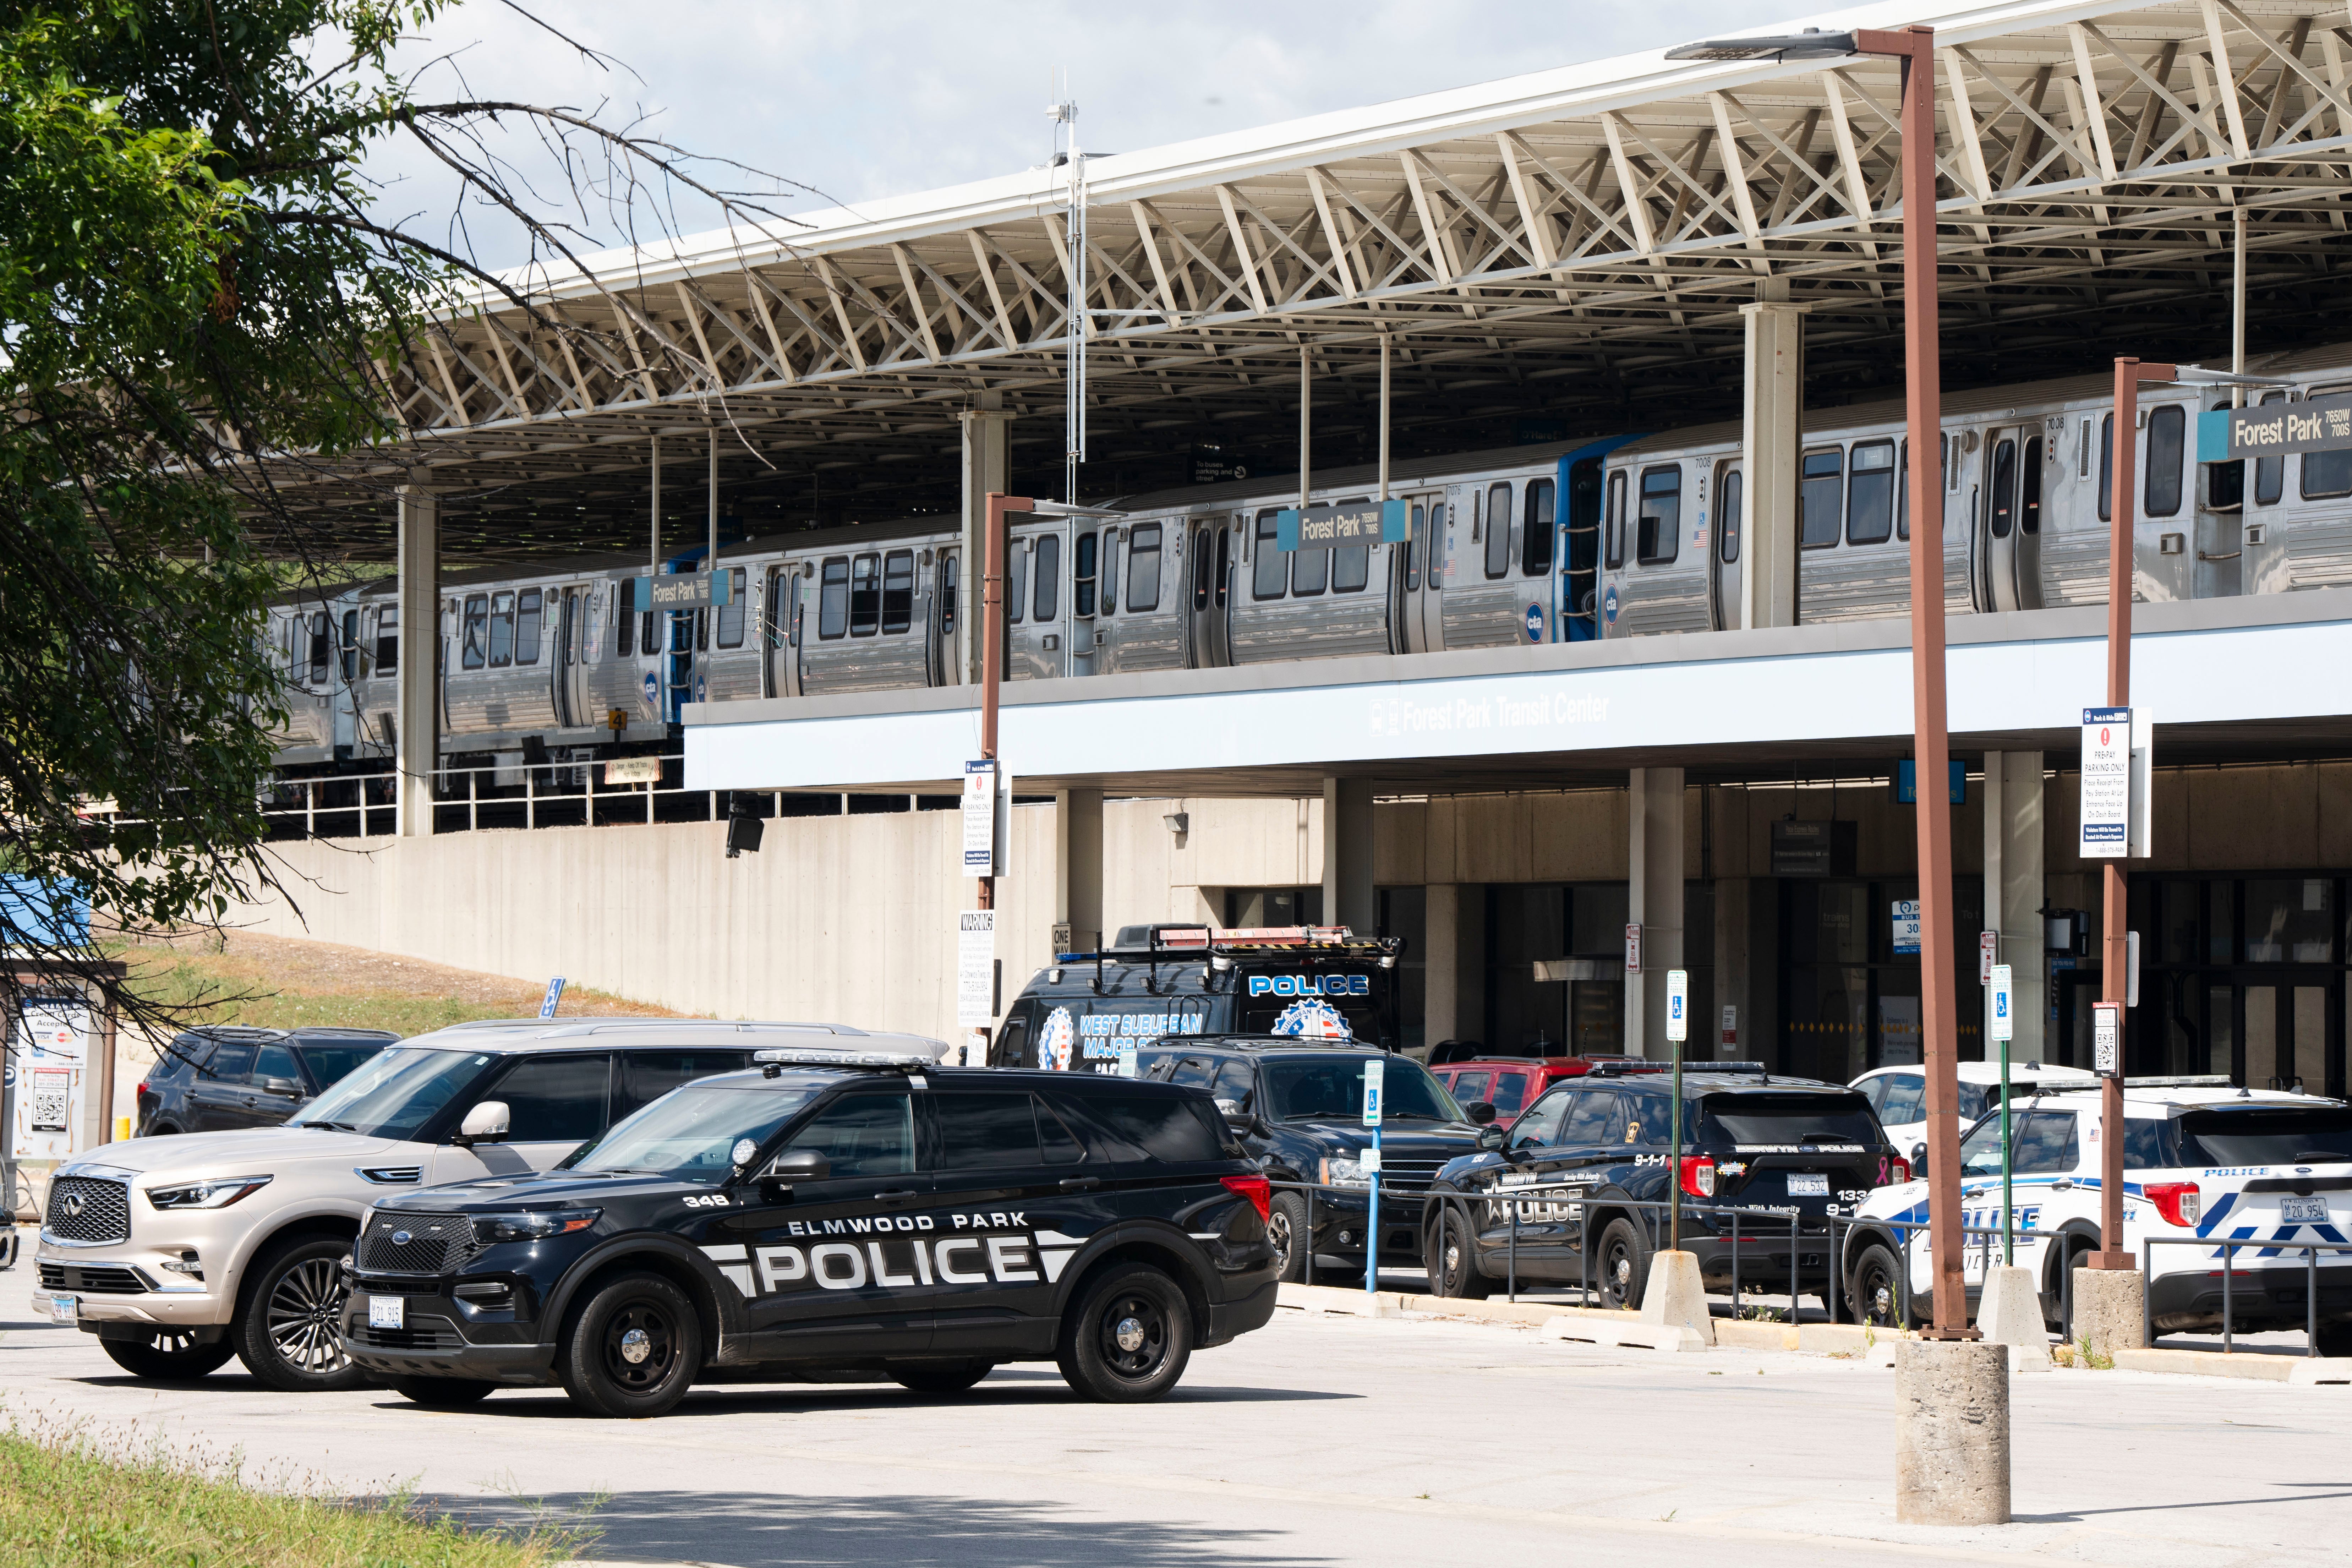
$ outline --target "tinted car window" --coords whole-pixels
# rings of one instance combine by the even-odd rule
[[[1295,1121],[1314,1118],[1361,1118],[1366,1058],[1341,1056],[1329,1060],[1276,1060],[1265,1065],[1270,1114],[1276,1120]],[[1424,1068],[1408,1058],[1386,1058],[1383,1076],[1384,1118],[1391,1121],[1462,1121],[1458,1106]]]
[[[309,1070],[312,1082],[321,1090],[338,1084],[361,1064],[384,1049],[389,1041],[310,1043],[299,1047],[297,1052]]]
[[[1876,1081],[1884,1087],[1884,1097],[1880,1108],[1881,1121],[1893,1124],[1915,1122],[1925,1119],[1924,1099],[1925,1084],[1923,1076],[1912,1074],[1895,1074]]]
[[[1032,1166],[1041,1163],[1041,1148],[1031,1096],[1024,1091],[992,1092],[963,1091],[938,1096],[933,1102],[940,1120],[943,1169],[981,1170]]]
[[[1526,1102],[1528,1080],[1527,1074],[1516,1072],[1499,1072],[1495,1075],[1493,1085],[1486,1098],[1495,1105],[1498,1117],[1516,1113]],[[1457,1102],[1463,1097],[1456,1095]]]
[[[1864,1098],[1854,1090],[1813,1092],[1749,1092],[1708,1094],[1697,1101],[1697,1139],[1742,1145],[1786,1145],[1832,1143],[1876,1146],[1884,1135]]]
[[[1179,1063],[1168,1080],[1183,1087],[1206,1088],[1213,1081],[1213,1066],[1208,1058],[1198,1057],[1186,1057]]]
[[[282,1043],[273,1043],[260,1047],[249,1076],[252,1083],[260,1084],[273,1079],[289,1079],[299,1085],[300,1081],[300,1070],[293,1050]]]
[[[183,1034],[175,1038],[161,1056],[153,1069],[147,1075],[151,1082],[164,1079],[173,1079],[185,1075],[208,1059],[215,1043],[209,1037],[193,1034]]]
[[[834,1177],[906,1174],[915,1170],[911,1102],[907,1093],[851,1093],[824,1107],[791,1138],[788,1148],[815,1150],[827,1155]]]
[[[2032,1111],[2013,1118],[2012,1173],[2016,1174],[2054,1174],[2073,1172],[2079,1163],[2079,1142],[2074,1114],[2067,1111]],[[1961,1152],[1963,1175],[1997,1175],[2000,1168],[1999,1118],[1993,1117],[1979,1122],[1964,1140]]]
[[[818,1091],[814,1087],[712,1086],[691,1089],[621,1121],[594,1143],[584,1146],[563,1163],[563,1167],[585,1172],[639,1171],[715,1184],[733,1171],[735,1144],[744,1138],[761,1145]]]
[[[1255,1073],[1249,1061],[1235,1058],[1227,1060],[1219,1068],[1212,1089],[1213,1097],[1222,1100],[1229,1100],[1246,1109],[1251,1109],[1255,1089]]]
[[[414,1047],[394,1047],[381,1053],[312,1101],[292,1119],[299,1125],[330,1125],[373,1136],[398,1139],[414,1137],[423,1126],[499,1060],[493,1054]]]
[[[2352,1161],[2352,1110],[2341,1107],[2291,1107],[2195,1111],[2179,1118],[2180,1156],[2176,1163],[2185,1165],[2318,1163]]]
[[[241,1081],[247,1077],[256,1054],[256,1047],[250,1042],[222,1042],[199,1072],[202,1078],[225,1082]]]
[[[1507,1146],[1514,1148],[1548,1146],[1559,1142],[1559,1132],[1571,1100],[1570,1090],[1556,1090],[1541,1100],[1512,1126]]]
[[[1622,1142],[1622,1121],[1619,1113],[1618,1096],[1612,1090],[1580,1090],[1568,1095],[1569,1110],[1558,1139],[1559,1144],[1578,1146]]]
[[[1465,1072],[1454,1076],[1446,1086],[1458,1102],[1467,1105],[1486,1100],[1492,1074],[1488,1072]]]
[[[1086,1116],[1116,1142],[1123,1157],[1176,1163],[1215,1161],[1225,1158],[1225,1135],[1205,1100],[1116,1096],[1088,1096],[1080,1101]]]
[[[698,1050],[695,1051],[631,1051],[622,1053],[616,1117],[631,1114],[684,1084],[716,1074],[741,1070],[749,1064],[748,1053],[740,1050]]]
[[[505,1139],[514,1142],[575,1142],[593,1138],[604,1130],[609,1058],[602,1053],[584,1057],[532,1057],[518,1062],[481,1098],[506,1102],[510,1122]]]
[[[1620,1108],[1623,1120],[1618,1136],[1622,1143],[1669,1144],[1673,1139],[1668,1097],[1661,1092],[1624,1091],[1620,1095]]]

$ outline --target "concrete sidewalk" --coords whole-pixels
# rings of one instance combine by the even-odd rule
[[[2016,1524],[1961,1532],[1897,1527],[1892,1517],[1892,1373],[1852,1359],[1727,1348],[1685,1356],[1560,1342],[1514,1324],[1279,1313],[1270,1328],[1197,1358],[1177,1395],[1155,1406],[1080,1405],[1049,1367],[1011,1367],[961,1399],[924,1399],[889,1385],[713,1389],[659,1421],[621,1424],[577,1417],[560,1393],[503,1392],[465,1413],[426,1413],[379,1390],[310,1398],[269,1394],[231,1367],[196,1384],[160,1388],[123,1377],[89,1337],[32,1319],[30,1265],[0,1277],[0,1410],[75,1415],[98,1430],[154,1433],[216,1453],[241,1448],[250,1471],[310,1476],[342,1490],[374,1493],[400,1483],[482,1518],[515,1521],[540,1509],[602,1529],[586,1554],[604,1560],[732,1564],[1161,1565],[1429,1564],[1488,1554],[1655,1565],[1735,1562],[1747,1568],[1937,1560],[2124,1564],[2133,1568],[2337,1563],[2352,1526],[2352,1484],[2340,1479],[2352,1412],[2346,1390],[2113,1371],[2020,1378],[2013,1385]]]

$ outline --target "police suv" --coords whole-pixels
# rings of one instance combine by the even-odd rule
[[[1148,928],[1143,944],[1058,954],[1053,965],[1037,973],[1006,1013],[989,1055],[990,1065],[1115,1074],[1138,1045],[1165,1035],[1278,1035],[1356,1041],[1391,1052],[1401,1047],[1397,963],[1403,949],[1401,939],[1357,939],[1345,926],[1234,929],[1165,925]]]
[[[2342,1242],[2352,1213],[2352,1106],[2299,1093],[2231,1089],[2224,1080],[2126,1079],[2125,1090],[2125,1247],[2137,1257],[2145,1238]],[[2033,1269],[2046,1322],[2059,1326],[2066,1272],[2101,1245],[2103,1180],[2101,1097],[2095,1090],[2041,1094],[2012,1105],[2011,1147],[2017,1265]],[[1934,1268],[1926,1226],[1931,1214],[1926,1182],[1885,1187],[1863,1205],[1846,1243],[1844,1267],[1858,1314],[1881,1323],[1931,1316]],[[2146,1248],[2149,1310],[2158,1332],[2219,1329],[2224,1304],[2221,1247],[2161,1245]],[[2306,1327],[2309,1254],[2267,1247],[2231,1249],[2229,1309],[2237,1331]],[[1971,1300],[1979,1293],[1988,1264],[2000,1260],[2000,1118],[1995,1110],[1966,1131],[1961,1147],[1963,1226],[1994,1233],[1964,1237],[1963,1280]],[[2319,1253],[2318,1351],[2326,1355],[2352,1354],[2352,1253]],[[1906,1234],[1910,1262],[1907,1302],[1899,1287]]]
[[[957,1393],[1007,1361],[1053,1361],[1082,1396],[1118,1403],[1156,1399],[1176,1385],[1193,1350],[1225,1343],[1272,1317],[1277,1281],[1267,1239],[1268,1184],[1200,1090],[1110,1077],[942,1068],[917,1055],[834,1056],[780,1048],[754,1053],[759,1070],[699,1079],[635,1114],[551,1172],[411,1193],[378,1203],[355,1247],[342,1332],[348,1353],[414,1402],[440,1407],[472,1403],[499,1385],[561,1384],[577,1404],[601,1415],[646,1416],[669,1410],[697,1381],[791,1381],[878,1373],[922,1393]]]

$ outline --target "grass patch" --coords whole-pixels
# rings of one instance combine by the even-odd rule
[[[245,1482],[235,1461],[168,1452],[159,1441],[138,1452],[117,1452],[74,1427],[14,1422],[0,1436],[0,1560],[16,1568],[538,1568],[576,1554],[583,1543],[578,1533],[539,1526],[519,1531],[474,1529],[430,1513],[406,1496],[350,1503],[308,1487],[265,1490]]]

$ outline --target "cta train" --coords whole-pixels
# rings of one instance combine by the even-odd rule
[[[1026,680],[1736,628],[1744,560],[1740,429],[1737,423],[1447,456],[1393,464],[1390,494],[1406,504],[1410,536],[1400,542],[1282,552],[1276,520],[1297,494],[1265,479],[1124,496],[1101,504],[1117,518],[1015,520],[1008,564],[1008,677]],[[446,576],[435,627],[446,762],[506,769],[582,763],[667,740],[684,704],[955,684],[963,547],[957,519],[933,517],[789,533],[721,546],[731,603],[702,611],[644,611],[631,598],[646,559],[617,555]],[[2090,375],[1952,395],[1943,404],[1939,501],[1948,610],[1984,614],[2105,602],[2112,416],[2108,379]],[[2352,452],[2315,453],[2228,465],[2195,461],[2195,414],[2229,402],[2206,389],[2147,387],[2140,410],[2134,592],[2155,602],[2352,584]],[[1797,548],[1801,624],[1902,616],[1908,609],[1909,479],[1901,402],[1818,409],[1803,420]],[[273,612],[268,636],[287,673],[291,717],[278,757],[285,777],[384,769],[396,746],[395,684],[404,648],[394,582],[289,599]],[[2283,384],[2252,395],[2267,403],[2352,390],[2352,344],[2275,356],[2251,368]],[[1377,475],[1360,466],[1315,475],[1317,504],[1370,500]],[[667,573],[703,570],[700,546],[665,562]]]

